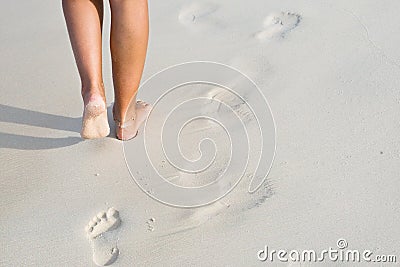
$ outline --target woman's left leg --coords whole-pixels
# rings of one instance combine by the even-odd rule
[[[102,33],[103,11],[103,0],[63,0],[62,5],[71,43],[75,58],[81,80],[81,92],[84,104],[84,109],[81,136],[84,138],[98,138],[107,136],[109,131],[102,74]]]

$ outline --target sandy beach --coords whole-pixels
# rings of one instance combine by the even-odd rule
[[[135,183],[135,177],[152,180],[151,165],[143,163],[148,155],[164,164],[158,144],[144,153],[139,147],[145,131],[139,131],[139,138],[125,143],[116,139],[112,124],[110,136],[97,140],[83,140],[80,136],[82,109],[79,78],[67,34],[60,1],[4,1],[0,10],[0,94],[0,266],[94,266],[107,263],[117,266],[300,266],[318,265],[337,266],[356,264],[327,258],[322,262],[297,261],[259,260],[260,250],[314,250],[318,253],[326,249],[371,251],[371,262],[361,259],[358,265],[396,266],[393,262],[379,263],[377,256],[395,256],[397,264],[400,260],[400,146],[399,140],[400,126],[400,52],[399,1],[344,0],[332,1],[262,1],[182,1],[149,1],[150,37],[143,82],[167,67],[191,61],[210,61],[230,66],[250,77],[267,99],[274,118],[276,151],[271,170],[260,188],[253,195],[247,192],[251,178],[246,175],[230,193],[213,204],[198,208],[182,208],[166,205],[152,198]],[[198,186],[211,182],[223,168],[231,150],[221,147],[212,168],[201,175],[184,175],[170,166],[160,166],[169,180],[181,186]],[[214,124],[200,122],[182,133],[179,143],[183,154],[192,159],[199,157],[198,141],[209,133],[217,143],[225,136]],[[107,92],[107,106],[111,109],[113,101],[109,40],[110,10],[105,1],[104,37],[104,81]],[[139,99],[155,100],[166,88],[149,87],[139,93]],[[204,86],[204,97],[229,100],[229,96]],[[203,114],[220,114],[214,105],[201,103]],[[167,100],[158,110],[160,116],[171,111]],[[160,117],[154,116],[148,120],[150,128],[161,123]],[[258,98],[255,90],[247,90],[245,99]],[[180,114],[195,114],[197,109],[193,106]],[[184,90],[177,94],[182,98],[194,96]],[[237,125],[229,119],[227,129],[236,129]],[[164,145],[174,145],[177,139],[169,138]],[[253,169],[257,162],[250,156],[249,165]],[[268,168],[269,162],[261,161],[260,166]],[[254,122],[251,116],[246,125]]]

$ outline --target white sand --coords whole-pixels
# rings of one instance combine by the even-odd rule
[[[305,1],[243,1],[150,1],[151,35],[144,79],[168,66],[192,60],[209,60],[231,65],[246,73],[258,84],[270,103],[277,125],[277,148],[275,161],[267,182],[256,194],[250,196],[246,191],[248,182],[243,182],[222,201],[211,206],[195,210],[172,208],[151,199],[134,184],[125,165],[121,142],[113,138],[83,142],[79,135],[82,106],[79,91],[79,82],[63,19],[59,1],[42,0],[38,1],[8,1],[3,3],[0,12],[1,97],[0,104],[0,248],[0,266],[94,266],[91,246],[84,229],[88,221],[100,211],[112,207],[119,209],[122,224],[109,240],[117,244],[120,253],[113,266],[263,266],[256,253],[266,245],[273,249],[311,249],[320,250],[335,246],[339,238],[346,238],[350,249],[371,249],[375,254],[394,254],[400,262],[400,193],[399,97],[400,75],[400,32],[399,1]],[[108,48],[105,48],[105,82],[109,104],[113,101]],[[108,43],[108,27],[106,27],[104,45]],[[109,13],[107,8],[105,25],[109,25]],[[278,27],[276,17],[283,22],[284,27]]]

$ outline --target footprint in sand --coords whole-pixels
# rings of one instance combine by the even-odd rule
[[[116,234],[111,230],[117,229],[121,223],[121,220],[119,216],[119,212],[113,208],[109,208],[106,212],[99,212],[88,224],[85,229],[88,237],[91,243],[93,251],[93,260],[96,265],[101,266],[106,266],[112,264],[117,258],[119,254],[119,251],[116,245]]]
[[[298,26],[301,20],[301,16],[298,14],[290,12],[282,12],[280,13],[273,13],[266,17],[264,21],[263,29],[255,34],[255,37],[261,41],[266,41],[272,39],[283,38],[293,29]]]
[[[175,227],[169,229],[163,234],[168,235],[173,235],[177,233],[184,232],[198,227],[206,223],[219,215],[224,213],[231,205],[222,201],[218,201],[212,204],[194,209],[183,210],[179,219],[179,223],[176,224]]]
[[[183,7],[180,11],[178,19],[179,19],[180,23],[184,25],[193,29],[199,29],[199,30],[208,28],[216,26],[221,26],[221,21],[217,17],[212,15],[218,10],[218,5],[213,3],[201,2],[195,2],[190,4]]]

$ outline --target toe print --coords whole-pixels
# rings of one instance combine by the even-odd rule
[[[110,208],[107,212],[101,212],[90,221],[87,226],[86,229],[89,238],[95,238],[105,232],[114,229],[119,226],[119,225],[121,221],[119,217],[119,213],[114,208]]]

